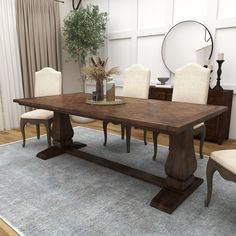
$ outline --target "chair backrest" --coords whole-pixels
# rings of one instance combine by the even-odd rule
[[[35,73],[35,97],[47,96],[54,95],[58,95],[62,93],[62,83],[61,72],[59,72],[51,68],[47,67]]]
[[[181,102],[200,104],[207,104],[208,95],[209,87],[210,73],[210,69],[205,68],[200,65],[195,63],[191,63],[184,66],[176,70],[175,77],[174,86],[173,90],[172,101]]]
[[[143,66],[138,64],[134,64],[125,70],[123,84],[123,96],[128,97],[140,98],[144,98],[147,99],[149,94],[150,79],[151,71]]]

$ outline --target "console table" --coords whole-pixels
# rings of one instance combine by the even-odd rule
[[[208,99],[208,100],[207,104],[212,105],[228,106],[228,110],[222,114],[205,122],[206,128],[206,140],[214,142],[220,145],[222,144],[224,140],[229,138],[229,134],[230,122],[232,104],[233,94],[233,90],[227,90],[219,91],[209,90]],[[149,99],[154,99],[171,101],[172,97],[173,88],[164,88],[160,87],[150,86],[149,93]]]

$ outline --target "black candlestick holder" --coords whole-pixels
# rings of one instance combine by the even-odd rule
[[[216,60],[218,64],[217,77],[217,83],[215,87],[212,89],[218,91],[222,91],[223,89],[220,84],[221,77],[220,79],[222,72],[221,68],[224,61],[225,60]]]
[[[211,85],[211,77],[213,70],[211,70],[210,73],[209,86],[209,90],[212,90]]]

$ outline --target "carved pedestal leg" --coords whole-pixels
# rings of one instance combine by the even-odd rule
[[[168,157],[165,165],[165,169],[167,176],[166,180],[167,188],[163,188],[152,200],[150,205],[154,207],[171,214],[203,181],[203,180],[199,178],[194,177],[194,173],[197,167],[197,163],[194,150],[193,139],[193,129],[190,127],[181,133],[170,136],[170,148]]]
[[[46,160],[62,154],[66,152],[66,150],[74,148],[81,148],[86,146],[86,144],[77,143],[77,142],[73,143],[72,136],[73,138],[74,132],[71,125],[69,115],[60,113],[54,112],[54,116],[52,129],[52,133],[53,145],[55,146],[50,147],[39,153],[37,155],[38,158]]]

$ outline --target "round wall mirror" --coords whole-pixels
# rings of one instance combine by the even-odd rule
[[[173,74],[177,68],[181,67],[186,64],[194,62],[203,65],[208,65],[208,60],[210,60],[213,50],[213,41],[212,36],[208,28],[201,23],[196,21],[184,21],[177,24],[170,29],[166,35],[163,41],[162,46],[162,58],[165,65]]]

